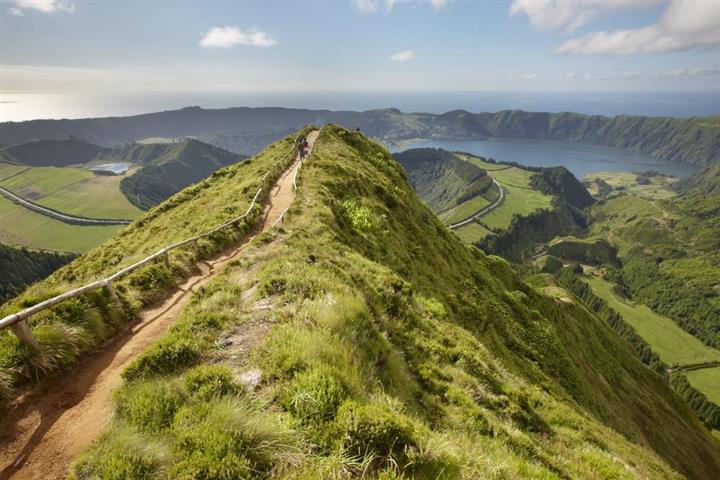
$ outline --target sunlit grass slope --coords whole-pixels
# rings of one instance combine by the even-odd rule
[[[520,280],[505,262],[465,246],[418,200],[402,169],[384,149],[357,133],[331,126],[324,128],[300,176],[299,195],[282,229],[257,238],[238,261],[195,296],[167,336],[137,359],[124,374],[127,383],[115,394],[116,414],[110,429],[73,467],[76,478],[515,478],[678,478],[669,465],[694,478],[712,478],[720,473],[717,444],[659,376],[646,369],[611,330],[581,307],[542,296]],[[231,184],[210,178],[206,194],[219,194]],[[198,191],[177,196],[191,209]]]
[[[100,246],[88,252],[42,281],[34,285],[17,298],[0,307],[1,317],[75,287],[103,278],[146,257],[167,245],[206,231],[244,213],[259,187],[265,187],[259,199],[262,203],[268,188],[291,161],[295,136],[291,136],[270,146],[261,154],[243,163],[219,170],[207,179],[184,190],[148,212]],[[94,291],[82,297],[61,303],[52,309],[33,316],[29,325],[43,348],[40,354],[33,353],[7,329],[0,331],[0,398],[13,396],[13,386],[37,379],[53,371],[70,366],[112,336],[144,306],[163,298],[184,278],[196,271],[196,263],[235,242],[246,233],[258,218],[262,207],[258,203],[245,221],[199,241],[197,253],[191,245],[170,253],[170,269],[161,261],[147,265],[116,282],[120,303],[114,302],[108,291]],[[70,232],[74,238],[84,238],[77,232]]]

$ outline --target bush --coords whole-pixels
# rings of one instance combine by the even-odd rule
[[[176,464],[171,473],[173,477],[183,479],[242,479],[263,477],[276,463],[277,456],[282,454],[288,443],[287,435],[273,418],[253,410],[246,401],[223,399],[210,402],[204,402],[183,408],[177,415],[172,430],[175,435],[175,448],[182,460]]]
[[[324,365],[317,365],[303,372],[296,374],[285,391],[282,401],[283,406],[295,416],[300,419],[303,424],[315,424],[334,419],[339,406],[347,396],[347,392],[338,375],[333,369]]]
[[[156,478],[159,471],[167,460],[167,452],[158,444],[150,440],[141,434],[129,428],[114,427],[103,434],[90,450],[77,459],[71,469],[69,479],[74,480],[96,479],[111,480],[136,480]]]
[[[386,456],[404,457],[406,447],[416,446],[411,422],[401,415],[393,413],[386,407],[374,404],[363,405],[353,401],[347,401],[339,409],[337,414],[336,423],[340,446],[353,455],[363,456],[367,454]]]
[[[184,384],[187,391],[192,395],[200,398],[206,400],[217,397],[240,394],[243,390],[242,386],[235,382],[231,372],[227,367],[216,365],[200,365],[187,372],[184,376]]]
[[[202,347],[197,339],[187,334],[171,334],[157,343],[129,365],[122,375],[125,380],[131,380],[156,375],[165,375],[170,374],[197,363],[201,355]]]
[[[157,432],[169,427],[172,423],[176,412],[186,402],[186,394],[176,383],[169,381],[141,382],[124,386],[114,393],[117,415],[139,429],[150,432]]]

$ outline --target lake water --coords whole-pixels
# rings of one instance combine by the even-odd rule
[[[130,168],[130,163],[126,162],[117,162],[115,163],[109,163],[93,165],[87,168],[94,171],[108,171],[112,172],[117,175],[123,174],[125,172]]]
[[[501,161],[516,162],[524,165],[546,167],[562,165],[569,169],[578,179],[582,179],[587,173],[603,171],[637,171],[654,170],[679,177],[686,177],[698,171],[701,167],[684,163],[672,162],[654,157],[648,154],[610,147],[551,140],[508,138],[496,137],[484,141],[444,140],[433,140],[427,139],[408,141],[392,147],[392,151],[400,151],[411,148],[427,147],[466,152]]]

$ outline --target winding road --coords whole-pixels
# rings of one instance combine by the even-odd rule
[[[499,191],[499,195],[497,199],[491,204],[481,209],[473,214],[469,217],[459,222],[449,225],[448,228],[455,229],[467,224],[471,222],[477,218],[482,216],[488,213],[494,209],[501,204],[504,198],[505,194],[504,190],[497,180],[494,177],[492,180],[497,187]]]
[[[39,214],[73,225],[91,225],[96,226],[119,225],[127,225],[131,223],[131,220],[119,219],[95,219],[75,216],[56,211],[30,201],[23,198],[3,187],[0,187],[0,194],[9,200]]]

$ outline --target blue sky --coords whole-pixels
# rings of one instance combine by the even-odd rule
[[[414,1],[368,0],[336,1],[165,1],[1,0],[1,93],[108,94],[112,92],[191,92],[373,90],[691,90],[720,88],[720,0],[613,1],[589,0],[569,2],[517,0],[511,1]]]

